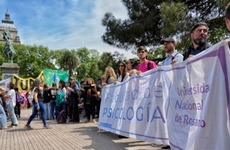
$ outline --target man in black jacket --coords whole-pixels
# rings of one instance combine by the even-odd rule
[[[71,83],[70,87],[65,88],[70,92],[69,97],[70,103],[69,106],[70,104],[69,108],[70,106],[69,110],[70,108],[69,112],[70,120],[69,122],[80,122],[79,113],[78,107],[79,101],[79,96],[76,86],[76,81],[74,80],[77,80],[73,77],[70,78],[70,83]]]
[[[207,43],[208,31],[208,27],[206,23],[204,22],[200,22],[198,23],[197,23],[191,28],[190,35],[192,42],[192,44],[184,54],[184,60],[186,60],[188,58],[198,54],[199,53],[207,49],[208,47],[209,49],[209,45]]]

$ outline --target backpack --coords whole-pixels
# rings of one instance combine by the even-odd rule
[[[20,103],[23,103],[24,101],[24,97],[19,93],[17,93],[16,96],[16,101]]]
[[[148,61],[147,68],[147,70],[151,70],[150,61]]]
[[[58,114],[57,119],[57,123],[66,123],[67,115],[65,110],[63,110]]]

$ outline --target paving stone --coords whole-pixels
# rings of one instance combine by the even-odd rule
[[[21,109],[21,117],[19,120],[19,125],[15,128],[0,130],[0,150],[158,150],[162,148],[158,145],[153,146],[149,143],[130,138],[125,138],[121,139],[115,134],[109,132],[99,131],[97,125],[93,123],[84,123],[85,119],[81,116],[81,123],[74,123],[58,124],[53,120],[49,120],[47,121],[53,129],[43,129],[42,121],[36,118],[32,121],[31,126],[35,129],[31,130],[25,130],[24,127],[28,119],[31,114],[32,109]],[[10,125],[10,122],[7,123]]]

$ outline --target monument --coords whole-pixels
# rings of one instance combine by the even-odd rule
[[[20,68],[17,63],[13,63],[13,58],[15,55],[15,51],[12,44],[12,40],[10,39],[10,35],[9,30],[8,32],[7,30],[3,32],[3,38],[6,42],[4,48],[3,47],[3,52],[5,55],[7,59],[7,62],[2,64],[2,66],[0,66],[2,74],[2,79],[4,79],[11,78],[13,75],[14,74],[18,75],[19,71],[19,67]]]
[[[2,75],[2,79],[4,79],[11,78],[13,75],[14,74],[18,75],[20,67],[19,68],[18,64],[13,62],[13,59],[15,55],[16,54],[13,46],[13,42],[17,44],[20,44],[20,38],[19,38],[17,29],[14,24],[14,20],[13,22],[10,17],[10,13],[7,11],[5,14],[5,18],[2,22],[0,26],[0,43],[5,43],[5,45],[2,50],[7,60],[7,61],[0,66]],[[1,48],[0,50],[1,52]]]
[[[18,31],[15,25],[14,26],[14,21],[11,19],[10,14],[8,11],[5,14],[5,18],[1,21],[0,30],[0,43],[5,43],[5,41],[1,35],[4,33],[6,29],[9,30],[11,39],[13,42],[13,43],[17,44],[21,44],[20,38],[18,34]]]

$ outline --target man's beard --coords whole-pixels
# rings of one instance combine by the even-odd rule
[[[199,45],[200,46],[205,44],[206,42],[206,38],[198,38],[193,40],[195,44]]]
[[[170,53],[173,52],[174,48],[173,46],[168,46],[167,49],[166,53]]]

